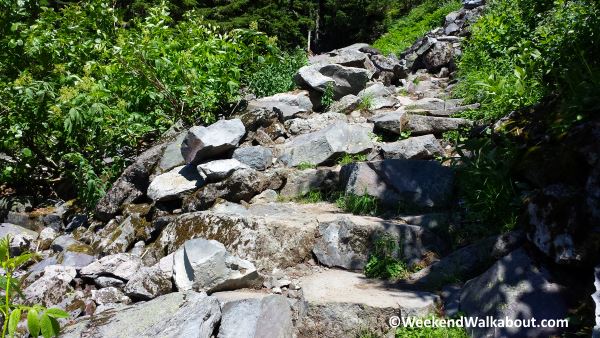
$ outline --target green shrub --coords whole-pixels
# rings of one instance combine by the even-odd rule
[[[336,201],[336,205],[341,209],[345,211],[353,214],[362,215],[376,215],[379,211],[380,207],[380,203],[378,199],[365,193],[366,194],[361,195],[349,194],[342,194],[337,197]]]
[[[178,119],[191,123],[210,123],[216,120],[218,114],[226,113],[240,97],[240,89],[247,86],[263,95],[291,85],[291,73],[304,62],[299,53],[282,54],[271,38],[254,30],[238,29],[223,33],[218,27],[202,23],[202,18],[193,12],[188,12],[175,23],[164,5],[149,8],[146,16],[126,22],[109,0],[93,0],[63,5],[59,10],[43,7],[33,1],[0,1],[0,108],[0,154],[0,184],[6,183],[16,188],[47,187],[50,183],[75,187],[82,202],[92,206],[131,159]],[[260,71],[266,76],[259,81]]]
[[[301,162],[295,167],[300,170],[312,169],[316,168],[316,165],[312,163],[306,162]]]
[[[395,257],[402,251],[399,245],[398,239],[391,235],[386,233],[382,233],[375,240],[367,263],[364,269],[365,276],[369,278],[397,279],[406,277],[409,272],[405,263]]]
[[[322,95],[321,100],[321,104],[323,108],[323,111],[325,111],[335,102],[334,83],[332,82],[328,82]]]
[[[362,162],[367,160],[367,155],[365,154],[347,154],[347,153],[343,155],[338,159],[337,164],[342,165],[346,165],[352,163],[358,162]]]
[[[414,8],[405,16],[393,22],[387,32],[373,43],[374,47],[379,49],[385,54],[393,54],[398,55],[409,47],[430,30],[443,24],[446,15],[461,8],[461,2],[456,0],[428,0]]]
[[[275,94],[289,91],[295,88],[295,84],[293,78],[299,68],[307,64],[307,59],[306,52],[300,49],[290,52],[285,52],[278,56],[267,59],[260,59],[256,66],[258,70],[248,75],[246,80],[250,91],[259,97],[270,96]]]

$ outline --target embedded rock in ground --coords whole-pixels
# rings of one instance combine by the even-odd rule
[[[358,336],[360,332],[367,330],[376,334],[383,335],[392,331],[388,324],[390,316],[410,316],[423,317],[435,311],[438,298],[435,294],[423,292],[400,291],[396,288],[386,286],[383,281],[366,279],[363,274],[338,270],[328,270],[323,272],[305,277],[300,280],[306,304],[306,313],[298,325],[301,337],[351,337]]]
[[[285,127],[291,135],[295,135],[304,134],[317,131],[322,129],[326,127],[339,121],[346,122],[347,120],[346,115],[340,113],[326,112],[328,113],[316,114],[305,119],[301,118],[292,119],[285,122]]]
[[[244,136],[246,132],[244,125],[240,119],[233,119],[231,120],[221,120],[207,127],[199,126],[195,126],[189,129],[188,133],[181,147],[182,154],[188,164],[196,162],[216,156],[235,148]]]
[[[381,147],[384,159],[408,159],[421,160],[432,159],[437,156],[443,156],[444,151],[439,142],[434,135],[423,135],[402,140],[395,142],[382,144]]]
[[[51,265],[45,267],[43,276],[38,279],[23,290],[23,294],[28,304],[39,304],[43,306],[50,307],[61,302],[65,294],[73,290],[69,284],[70,284],[77,275],[76,269],[72,267],[68,267],[59,265]]]
[[[400,131],[410,131],[413,135],[434,134],[440,134],[448,131],[457,130],[464,127],[468,127],[472,125],[472,122],[468,120],[460,118],[455,118],[437,117],[412,114],[407,114],[406,119],[406,123]]]
[[[403,111],[399,110],[397,111],[389,112],[376,115],[369,119],[370,122],[374,123],[374,128],[381,131],[394,133],[399,135],[404,129],[404,125],[406,124],[407,114]]]
[[[400,205],[408,208],[432,208],[447,207],[451,201],[454,179],[454,175],[452,169],[433,161],[392,159],[388,160],[370,162],[354,163],[343,166],[340,173],[340,184],[343,190],[347,193],[358,195],[366,194],[375,197],[385,204],[396,207]]]
[[[84,253],[68,251],[64,251],[59,255],[58,259],[58,263],[64,266],[74,267],[76,270],[79,270],[95,261],[96,259],[94,256]]]
[[[242,169],[248,169],[249,167],[236,159],[223,159],[221,160],[216,160],[201,164],[197,168],[199,172],[203,173],[206,177],[207,181],[213,182],[222,180],[228,177],[232,173],[237,170]]]
[[[176,136],[174,140],[167,144],[165,148],[159,161],[155,171],[157,174],[161,174],[179,166],[185,165],[185,160],[182,154],[181,149],[183,142],[187,135],[187,131],[185,131]]]
[[[283,121],[293,118],[300,114],[309,113],[313,110],[313,105],[310,99],[307,91],[299,90],[301,91],[297,91],[286,93],[279,93],[272,96],[249,101],[247,111],[254,111],[264,109],[271,111],[278,115],[279,119]]]
[[[78,337],[100,338],[109,337],[154,337],[177,338],[181,337],[206,338],[212,337],[221,317],[221,313],[218,300],[203,293],[190,292],[171,293],[153,300],[102,312],[91,317],[85,316],[61,330],[61,337],[73,338]]]
[[[273,158],[273,154],[271,150],[262,146],[252,146],[248,147],[241,147],[236,149],[233,153],[232,157],[242,163],[256,170],[262,171],[268,168],[272,164]]]
[[[369,134],[369,129],[359,125],[354,125],[342,122],[338,122],[318,131],[298,136],[283,145],[283,153],[280,159],[288,166],[296,166],[302,163],[307,163],[315,165],[319,165],[334,161],[340,156],[344,154],[354,154],[365,153],[373,148],[373,144]]]
[[[368,108],[368,109],[372,110],[376,110],[386,108],[393,108],[398,102],[395,97],[389,96],[385,97],[376,97],[371,99],[371,102]]]
[[[258,269],[270,271],[274,268],[284,268],[294,266],[310,259],[314,244],[319,215],[328,215],[332,214],[337,217],[338,209],[327,204],[302,205],[291,203],[271,203],[267,204],[252,204],[240,211],[236,211],[230,208],[228,212],[218,212],[213,210],[183,214],[173,219],[164,229],[155,244],[158,249],[170,253],[182,246],[185,241],[194,238],[200,238],[213,239],[223,243],[231,254],[253,262]]]
[[[292,312],[288,301],[285,296],[271,295],[270,296],[232,301],[225,303],[222,308],[222,317],[217,338],[261,337],[275,337],[282,338],[295,336],[295,331],[292,319]]]
[[[198,172],[197,168],[192,165],[175,167],[173,170],[155,177],[148,187],[147,194],[149,198],[155,201],[166,201],[180,198],[186,193],[188,193],[200,187],[204,184],[204,179]]]
[[[443,252],[445,244],[435,236],[419,226],[405,224],[398,222],[385,220],[375,217],[344,215],[330,220],[324,220],[319,223],[316,241],[313,252],[318,260],[322,265],[340,267],[345,269],[358,270],[363,269],[367,262],[374,241],[384,233],[393,236],[400,244],[401,251],[397,253],[400,258],[410,264],[418,263],[429,251]]]
[[[249,287],[254,287],[260,285],[260,279],[255,267],[252,263],[229,254],[223,244],[217,241],[198,238],[197,239],[189,240],[184,243],[183,247],[175,252],[173,257],[173,278],[176,286],[179,291],[193,290],[211,292],[227,290],[232,290]]]
[[[528,320],[535,318],[539,324],[543,319],[550,319],[554,320],[566,318],[568,314],[563,292],[563,287],[552,282],[552,278],[545,268],[537,265],[523,249],[518,249],[498,261],[489,269],[480,276],[467,282],[463,288],[460,299],[460,310],[468,315],[483,318],[490,316],[497,319]],[[506,337],[516,337],[561,336],[561,328],[539,327],[507,327],[501,328],[479,327],[467,328],[469,334],[479,337],[495,336]]]
[[[140,268],[142,266],[141,259],[137,256],[125,253],[117,254],[106,256],[81,269],[80,276],[94,279],[103,276],[121,279],[126,281],[134,275]]]
[[[292,198],[305,195],[311,191],[317,190],[321,191],[334,190],[337,186],[339,178],[339,169],[334,167],[320,167],[315,169],[308,169],[302,170],[288,169],[286,176],[285,184],[280,191],[280,196],[288,198]]]
[[[423,289],[436,290],[447,284],[452,282],[458,279],[463,280],[474,277],[475,274],[489,267],[493,261],[501,258],[522,245],[526,239],[522,232],[518,231],[497,236],[493,236],[459,249],[428,266],[412,274],[407,278],[406,282],[419,288]]]
[[[173,272],[173,255],[164,256],[158,263],[150,267],[143,267],[131,276],[124,289],[125,294],[129,297],[136,300],[147,300],[155,298],[161,295],[169,293],[173,290],[172,280]]]
[[[137,157],[136,161],[128,167],[125,170],[104,196],[100,200],[96,206],[94,213],[97,218],[103,221],[108,221],[116,215],[124,204],[132,203],[144,196],[149,183],[149,178],[162,154],[166,144],[160,144],[146,151]]]
[[[372,98],[383,97],[387,97],[393,95],[395,92],[394,87],[387,86],[384,84],[379,82],[375,82],[367,87],[357,95],[362,98],[368,97]]]
[[[336,64],[315,64],[302,67],[295,76],[295,81],[300,87],[316,91],[320,93],[324,93],[330,85],[332,87],[335,99],[339,99],[348,94],[356,94],[364,88],[370,77],[369,71],[363,68],[347,67]]]
[[[146,221],[146,219],[136,214],[134,214],[127,217],[120,223],[114,222],[110,222],[102,229],[98,233],[97,238],[101,241],[92,243],[96,247],[104,254],[114,254],[128,251],[135,243],[141,240],[148,240],[160,230],[154,227],[152,223]]]
[[[193,194],[187,197],[183,201],[183,207],[184,211],[197,211],[207,209],[213,205],[217,199],[223,199],[232,202],[249,201],[255,196],[268,189],[275,190],[280,189],[284,182],[284,177],[276,172],[262,172],[250,169],[241,169],[236,171],[226,179],[220,182],[206,185]]]
[[[253,197],[249,202],[254,204],[261,203],[277,202],[279,195],[276,190],[268,189]]]
[[[91,290],[91,298],[96,304],[101,305],[120,303],[129,303],[130,299],[126,296],[118,289],[114,287],[108,287],[97,290]]]
[[[352,94],[350,94],[343,97],[338,101],[334,102],[329,108],[328,111],[331,112],[343,114],[348,114],[357,109],[361,102],[361,98]]]

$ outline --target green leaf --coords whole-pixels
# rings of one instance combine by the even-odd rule
[[[21,317],[22,309],[18,308],[12,311],[9,317],[8,330],[10,337],[14,336],[16,329]]]
[[[69,313],[61,309],[57,308],[51,308],[46,311],[46,313],[47,315],[53,318],[67,318],[69,317]]]
[[[39,337],[40,329],[39,315],[37,310],[32,308],[28,311],[27,320],[27,324],[28,330],[31,336],[35,338]]]
[[[32,157],[33,154],[32,153],[31,149],[27,148],[23,148],[22,151],[22,155],[27,158]]]
[[[57,336],[58,334],[59,333],[54,330],[54,326],[52,322],[52,318],[50,317],[45,313],[43,313],[40,318],[41,330],[42,336],[45,338],[51,338]]]

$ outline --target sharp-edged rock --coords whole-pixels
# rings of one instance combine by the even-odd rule
[[[231,120],[221,120],[207,127],[199,126],[195,126],[189,129],[187,135],[182,144],[181,149],[182,154],[187,163],[193,163],[219,155],[236,147],[244,136],[246,132],[244,125],[240,119],[233,119]]]
[[[172,254],[162,258],[158,263],[150,267],[143,267],[131,276],[124,289],[125,294],[129,297],[136,300],[147,300],[152,299],[164,294],[170,293],[173,289],[172,279],[173,275],[173,256]]]
[[[295,78],[297,84],[302,87],[311,90],[321,93],[325,92],[328,86],[332,86],[334,97],[339,99],[348,94],[356,94],[365,88],[366,83],[369,81],[370,77],[369,71],[363,68],[347,67],[336,64],[314,64],[300,68]]]
[[[437,117],[414,114],[407,114],[406,123],[403,129],[409,131],[414,135],[433,134],[440,134],[448,131],[457,130],[462,128],[471,126],[472,122],[468,120],[460,118],[455,118]]]
[[[168,172],[155,177],[153,181],[149,185],[147,193],[148,197],[155,201],[166,201],[181,198],[183,194],[188,193],[200,187],[204,184],[204,179],[198,172],[197,168],[191,165],[177,167]]]
[[[201,164],[197,166],[198,171],[203,173],[206,177],[207,181],[214,182],[222,180],[226,178],[234,172],[234,171],[242,169],[248,169],[249,167],[245,164],[236,159],[223,159],[221,160],[216,160],[208,162]]]
[[[348,114],[357,109],[361,102],[362,101],[360,97],[352,94],[350,94],[343,97],[339,100],[333,103],[329,108],[329,112],[344,114]]]
[[[295,336],[295,331],[292,319],[292,313],[289,302],[284,296],[272,295],[259,298],[253,298],[227,302],[223,305],[221,322],[217,338],[261,337],[285,338]]]
[[[251,146],[249,147],[241,147],[236,149],[233,153],[232,157],[247,166],[256,170],[263,171],[272,165],[273,158],[273,154],[271,149],[261,146]]]
[[[432,159],[437,156],[443,156],[444,151],[439,142],[434,135],[425,135],[421,136],[413,137],[395,142],[382,144],[381,148],[384,159],[406,159],[423,160]]]
[[[76,268],[58,265],[45,266],[43,276],[38,279],[23,290],[23,294],[28,304],[40,304],[44,306],[50,307],[61,302],[65,294],[72,290],[71,286],[69,285],[77,275]]]
[[[264,109],[271,111],[277,115],[282,122],[300,115],[299,114],[309,113],[313,110],[313,105],[307,91],[299,91],[281,93],[251,101],[248,104],[248,111],[254,111]]]
[[[298,118],[289,120],[285,122],[285,127],[291,135],[295,135],[304,134],[317,131],[327,127],[339,121],[346,122],[348,118],[345,114],[330,112],[326,112],[328,113],[316,114],[307,118]]]
[[[80,274],[81,276],[93,279],[102,276],[117,278],[127,281],[137,272],[142,265],[141,260],[138,256],[124,253],[120,253],[103,257],[99,260],[81,269]]]

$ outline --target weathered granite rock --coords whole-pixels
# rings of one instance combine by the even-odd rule
[[[77,275],[76,268],[58,265],[45,266],[43,276],[38,279],[22,291],[28,304],[40,304],[47,307],[50,307],[61,302],[64,295],[73,289],[69,285]]]
[[[96,290],[91,290],[91,298],[96,304],[101,305],[120,303],[129,303],[130,299],[126,296],[118,289],[114,287],[109,287]]]
[[[221,313],[218,300],[203,293],[189,292],[172,293],[162,296],[153,300],[119,308],[118,310],[108,310],[92,317],[86,316],[79,319],[73,324],[64,328],[61,333],[61,337],[87,337],[94,338],[117,337],[154,337],[177,338],[181,337],[192,338],[211,338],[221,317]]]
[[[182,145],[187,135],[187,130],[178,134],[174,140],[167,144],[159,161],[156,167],[155,173],[160,174],[167,172],[176,167],[182,166],[186,163],[181,151]]]
[[[336,160],[336,158],[344,154],[352,154],[365,153],[372,149],[373,145],[367,128],[342,122],[338,122],[318,131],[301,135],[296,137],[290,142],[283,145],[283,155],[279,158],[288,166],[296,166],[302,163],[308,163],[316,165],[325,164]]]
[[[360,97],[352,94],[350,94],[343,97],[338,101],[334,102],[329,108],[329,112],[344,114],[348,114],[357,109],[361,102],[362,101]]]
[[[186,291],[191,289],[210,292],[229,290],[257,286],[261,283],[256,269],[252,263],[229,254],[223,244],[216,241],[199,238],[186,241],[182,247],[174,253],[173,260],[173,278],[176,286],[179,291]]]
[[[467,282],[462,291],[460,299],[460,309],[468,315],[483,318],[490,316],[498,319],[527,320],[534,318],[539,322],[544,319],[562,319],[567,317],[567,307],[562,295],[562,286],[551,282],[552,278],[546,269],[537,265],[523,249],[518,249],[498,261],[488,270],[480,276]],[[474,327],[466,330],[471,334],[478,337],[534,337],[560,335],[561,329],[557,328],[527,327],[514,327],[498,328]]]
[[[80,274],[83,277],[92,278],[96,278],[103,276],[118,278],[126,281],[134,275],[141,267],[141,259],[137,256],[125,253],[120,253],[103,257],[99,260],[81,269]]]
[[[233,119],[231,120],[221,120],[207,127],[199,126],[195,126],[189,129],[188,133],[181,147],[181,152],[187,163],[195,163],[221,154],[236,147],[244,136],[246,132],[244,125],[240,119]]]
[[[232,157],[242,163],[253,169],[257,170],[262,171],[266,169],[271,166],[273,159],[273,155],[272,151],[268,148],[261,146],[251,146],[249,147],[240,147],[234,151]]]
[[[301,170],[289,169],[286,173],[286,177],[285,184],[280,191],[280,196],[288,198],[292,198],[305,195],[313,190],[332,190],[336,188],[339,180],[339,168],[333,167],[321,167],[314,169],[309,169]]]
[[[147,300],[155,298],[161,295],[169,293],[173,290],[172,278],[173,274],[173,255],[164,256],[158,263],[150,267],[143,267],[131,276],[124,289],[125,294],[129,297],[136,300]]]
[[[204,184],[204,179],[198,172],[197,168],[191,165],[177,167],[168,172],[155,177],[153,181],[149,185],[147,193],[148,197],[155,201],[166,201],[180,198],[185,194],[190,192],[200,187]]]
[[[370,77],[369,71],[363,68],[347,67],[336,64],[315,64],[300,68],[295,78],[296,83],[301,87],[321,93],[324,93],[328,86],[332,86],[334,94],[334,98],[338,99],[349,94],[356,94],[364,88]]]
[[[249,167],[236,159],[224,159],[220,160],[216,160],[201,164],[197,166],[198,171],[203,173],[206,177],[207,181],[212,182],[218,181],[222,180],[226,178],[232,173],[237,170],[242,169],[248,169]]]
[[[413,137],[395,142],[382,144],[381,148],[384,159],[406,159],[423,160],[432,159],[436,156],[443,156],[444,151],[439,142],[434,135],[425,135],[421,136]]]
[[[313,110],[313,105],[307,91],[300,90],[286,93],[279,93],[272,96],[249,101],[247,110],[249,111],[266,110],[274,113],[278,116],[280,121],[285,121],[301,114],[309,113]]]
[[[272,295],[267,297],[246,299],[228,302],[222,307],[222,315],[218,338],[259,337],[267,337],[280,338],[293,337],[295,332],[292,320],[292,313],[288,300],[282,296]]]
[[[427,116],[415,114],[406,114],[406,124],[404,125],[402,130],[410,131],[413,135],[434,134],[440,134],[448,131],[457,130],[462,128],[471,126],[472,122],[468,120],[460,118],[453,118],[441,117]]]
[[[295,135],[304,134],[317,131],[325,128],[339,121],[347,122],[347,118],[345,114],[330,112],[326,112],[328,113],[316,114],[311,116],[307,118],[297,118],[289,120],[285,122],[285,127],[291,135]]]

